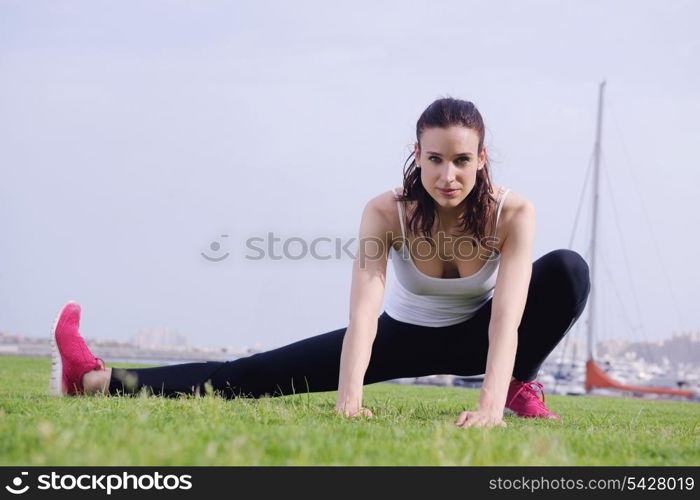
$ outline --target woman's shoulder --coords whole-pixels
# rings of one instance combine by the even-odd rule
[[[511,219],[513,215],[523,208],[534,207],[532,201],[511,189],[508,189],[507,195],[503,202],[501,213],[499,220],[499,226],[501,219],[505,224]],[[504,192],[505,195],[506,188],[501,188]],[[498,193],[498,189],[495,189],[496,193]]]
[[[380,221],[382,232],[386,232],[387,236],[397,235],[401,235],[400,219],[398,213],[398,208],[396,194],[391,190],[386,190],[371,198],[367,203],[366,209],[374,216],[375,220]],[[396,193],[401,193],[403,188],[396,188]]]
[[[398,197],[403,194],[403,186],[399,186],[383,192],[376,196],[376,204],[378,208],[384,216],[387,222],[389,229],[393,230],[397,229],[400,230],[399,206]],[[404,206],[403,211],[407,210]]]
[[[401,194],[404,189],[398,187],[394,190],[390,190],[384,191],[369,200],[367,204],[384,215],[392,216],[390,215],[397,213],[398,209],[396,193]]]
[[[526,197],[510,189],[503,203],[496,230],[496,235],[499,242],[504,242],[507,237],[514,229],[514,224],[518,224],[524,219],[514,216],[524,209],[530,209],[534,210],[534,204]],[[501,248],[502,243],[498,243],[498,247]]]

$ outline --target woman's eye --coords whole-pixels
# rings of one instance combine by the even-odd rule
[[[441,158],[436,156],[430,156],[428,159],[433,162],[437,163],[441,162]],[[461,157],[457,159],[457,163],[468,163],[469,159],[468,157]]]

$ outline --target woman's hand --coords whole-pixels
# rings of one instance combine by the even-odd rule
[[[337,406],[335,408],[335,412],[340,415],[346,417],[357,417],[361,416],[363,417],[372,418],[373,415],[370,409],[360,406],[347,406],[347,404],[344,408]]]
[[[495,413],[483,411],[465,411],[467,410],[461,412],[455,424],[458,426],[466,428],[469,427],[495,427],[493,426],[507,427],[506,423],[503,419],[503,413]]]

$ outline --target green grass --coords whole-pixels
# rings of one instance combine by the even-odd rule
[[[700,465],[700,407],[697,403],[592,397],[547,396],[548,406],[562,416],[562,422],[506,417],[508,428],[459,428],[452,423],[463,407],[473,408],[478,398],[478,390],[376,384],[365,387],[365,404],[374,411],[374,419],[345,419],[334,414],[335,392],[307,394],[274,398],[226,400],[210,396],[172,399],[153,397],[76,397],[58,398],[47,395],[49,358],[0,357],[0,465]]]

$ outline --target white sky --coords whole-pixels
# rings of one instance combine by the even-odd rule
[[[0,1],[0,331],[36,336],[47,335],[55,313],[68,298],[83,304],[83,336],[129,340],[140,328],[175,328],[195,344],[272,347],[347,325],[352,260],[246,261],[245,239],[255,236],[353,238],[366,200],[401,183],[402,169],[420,112],[434,99],[448,95],[474,101],[486,120],[494,181],[534,201],[538,214],[534,257],[567,246],[593,144],[598,82],[607,79],[604,154],[601,251],[624,307],[600,267],[601,338],[666,338],[676,329],[699,330],[696,197],[700,195],[697,153],[700,107],[700,4],[691,1],[475,2],[271,2],[152,1],[148,2]],[[200,256],[215,239],[232,255],[221,263],[208,262]],[[614,198],[633,279],[625,267],[612,205]],[[583,253],[589,224],[581,223],[573,248]]]

